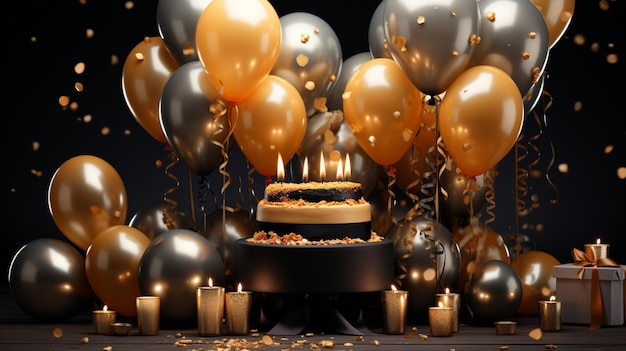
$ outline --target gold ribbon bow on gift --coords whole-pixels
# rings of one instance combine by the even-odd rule
[[[599,274],[597,268],[600,267],[622,267],[610,258],[599,258],[596,260],[591,259],[586,253],[578,249],[574,248],[572,251],[572,255],[574,264],[582,267],[578,272],[578,278],[582,280],[585,267],[592,267],[591,288],[591,318],[590,329],[597,329],[602,325],[603,317],[603,305],[600,287]]]

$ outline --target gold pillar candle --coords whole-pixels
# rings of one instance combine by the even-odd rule
[[[198,287],[196,299],[197,304],[198,334],[202,336],[214,336],[221,335],[224,316],[224,295],[225,289],[222,287],[212,285],[209,279],[209,286]]]
[[[106,305],[104,305],[102,310],[97,310],[93,311],[92,316],[94,327],[94,332],[97,334],[107,335],[112,334],[110,324],[115,323],[116,319],[116,311],[108,310]]]
[[[249,334],[250,327],[249,326],[250,312],[252,304],[252,292],[248,291],[242,291],[242,286],[240,282],[237,292],[228,292],[225,296],[225,310],[227,331],[229,335],[245,335]]]
[[[136,297],[137,317],[137,321],[138,331],[140,335],[158,335],[160,324],[160,296],[140,296]]]
[[[407,318],[408,291],[402,290],[398,290],[393,284],[390,290],[386,290],[382,291],[383,321],[383,332],[387,334],[404,334],[406,326]]]
[[[432,336],[449,336],[452,332],[452,321],[454,313],[454,308],[450,307],[441,307],[437,306],[435,307],[429,307],[428,313],[429,321],[429,326]]]
[[[460,305],[460,294],[456,293],[450,293],[448,288],[446,288],[446,292],[442,294],[435,294],[435,300],[436,306],[443,307],[452,307],[454,310],[452,321],[452,332],[459,332],[459,324],[458,319],[459,321]]]
[[[585,244],[585,252],[588,257],[595,262],[596,261],[601,258],[609,258],[609,244],[602,244],[598,237],[596,244]]]
[[[557,331],[561,330],[561,302],[556,300],[553,295],[548,301],[539,301],[539,315],[540,329],[544,331]]]

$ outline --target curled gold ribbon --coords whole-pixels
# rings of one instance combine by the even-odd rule
[[[574,265],[581,267],[577,274],[578,278],[582,280],[585,268],[592,268],[591,285],[591,316],[590,329],[597,329],[602,325],[603,317],[603,304],[599,278],[598,267],[619,267],[621,266],[608,257],[595,260],[588,257],[585,252],[575,248],[572,251],[572,257],[574,261]]]

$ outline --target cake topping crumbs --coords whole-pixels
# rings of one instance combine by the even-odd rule
[[[263,231],[259,231],[254,233],[253,237],[246,239],[247,242],[259,244],[269,244],[292,245],[327,245],[350,244],[372,243],[376,242],[380,242],[384,239],[376,233],[372,231],[370,239],[366,240],[359,238],[353,238],[345,237],[342,239],[328,239],[315,241],[306,239],[302,235],[294,233],[285,234],[281,236],[272,231],[268,232]]]

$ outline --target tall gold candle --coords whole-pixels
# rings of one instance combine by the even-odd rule
[[[539,301],[539,315],[540,329],[544,331],[557,331],[561,330],[561,302],[556,300],[556,299],[553,295],[549,301]]]
[[[601,258],[609,258],[609,246],[611,245],[606,244],[602,244],[600,239],[598,238],[595,244],[585,244],[585,252],[588,257],[594,261],[596,261]]]
[[[441,294],[435,294],[435,302],[436,306],[445,307],[450,307],[454,309],[453,317],[451,322],[452,324],[452,332],[459,332],[459,324],[458,319],[459,321],[460,303],[460,294],[456,293],[451,293],[447,287],[445,293]]]
[[[250,316],[250,312],[252,304],[252,292],[248,291],[242,291],[242,285],[239,283],[237,292],[228,292],[225,296],[225,307],[227,331],[229,335],[248,335],[250,330],[249,324]]]
[[[158,335],[160,324],[160,296],[136,296],[137,318],[137,322],[138,330],[140,335]]]
[[[435,307],[429,307],[428,313],[429,321],[429,326],[432,336],[449,336],[452,332],[452,321],[454,313],[454,308],[450,307],[441,307],[437,306]]]
[[[202,286],[197,288],[197,295],[196,299],[197,303],[198,334],[202,336],[212,336],[221,335],[222,331],[224,314],[224,296],[225,290],[223,287],[213,286],[211,278],[209,280],[209,286]]]
[[[393,284],[390,290],[386,290],[382,291],[383,321],[383,332],[387,334],[403,334],[405,331],[407,320],[408,291],[402,290],[398,290]]]

